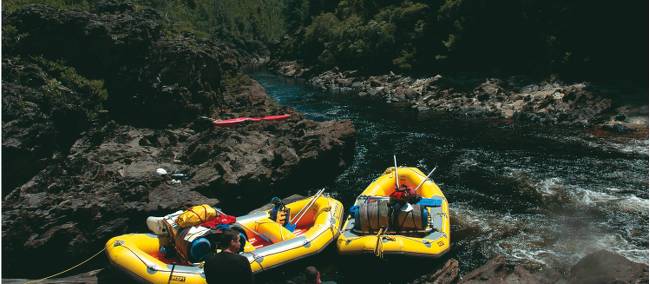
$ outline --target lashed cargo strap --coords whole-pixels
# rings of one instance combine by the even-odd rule
[[[191,209],[194,207],[191,207],[187,209],[187,210],[193,213],[199,218],[201,224],[202,223],[206,221],[205,219],[204,221],[200,214],[197,213],[193,210]],[[204,215],[207,216],[208,216],[208,211],[205,206],[207,205],[201,205],[201,209],[202,207],[204,210]]]
[[[172,263],[172,267],[170,272],[167,284],[171,283],[172,278],[176,264],[174,263]]]

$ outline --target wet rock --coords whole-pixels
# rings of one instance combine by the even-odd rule
[[[621,134],[630,133],[634,131],[634,129],[629,127],[622,123],[618,122],[619,123],[615,122],[607,124],[606,124],[602,126],[603,129],[616,133]]]
[[[586,256],[571,268],[569,279],[569,283],[648,283],[648,265],[640,263],[633,262],[618,254],[603,250]]]
[[[96,283],[109,283],[107,282],[100,282],[100,276],[103,272],[102,268],[84,273],[79,274],[63,278],[57,278],[40,281],[38,283],[50,284],[63,283],[89,283],[87,284]],[[2,279],[3,283],[19,284],[25,283],[29,281],[29,279]]]
[[[643,138],[647,137],[648,127],[648,115],[647,106],[637,106],[629,104],[618,107],[612,111],[609,118],[596,126],[598,130],[606,130],[608,134],[623,135],[639,138]]]
[[[340,79],[336,79],[336,83],[340,86],[347,87],[352,85],[352,80],[350,79],[342,78],[338,78]]]
[[[43,59],[24,59],[19,57],[3,58],[2,65],[4,74],[2,84],[3,91],[2,100],[2,153],[2,163],[9,166],[3,167],[3,196],[11,192],[14,187],[25,182],[52,161],[62,156],[83,131],[91,127],[91,121],[100,116],[105,99],[105,91],[99,82],[89,80],[78,75],[74,70]]]
[[[459,283],[556,283],[560,280],[557,274],[553,275],[532,273],[523,267],[521,266],[513,266],[506,264],[506,260],[505,257],[500,255],[488,261],[487,263],[463,276]]]
[[[281,74],[285,76],[292,77],[301,77],[304,71],[304,69],[295,61],[282,61],[278,62],[273,62],[270,66],[275,66],[274,69]]]
[[[506,262],[504,256],[498,256],[486,262],[487,263],[463,276],[461,283],[472,283],[487,282],[491,279],[500,280],[505,278],[505,274],[507,274]]]
[[[379,95],[381,91],[381,89],[377,88],[372,88],[367,91],[367,92],[369,95],[374,97],[375,96]]]
[[[437,75],[431,78],[421,78],[417,79],[407,76],[393,73],[367,77],[353,77],[347,71],[329,70],[310,77],[308,84],[326,90],[333,90],[337,93],[350,93],[354,91],[362,97],[372,97],[390,104],[401,104],[419,111],[432,111],[445,112],[452,115],[475,119],[483,119],[487,118],[501,120],[508,124],[514,123],[523,124],[555,124],[581,126],[589,126],[600,120],[612,106],[612,100],[605,95],[597,92],[587,83],[564,84],[559,82],[549,83],[545,82],[525,85],[516,80],[504,80],[489,78],[482,81],[464,78],[451,79]],[[424,104],[420,98],[425,97]]]
[[[459,283],[648,283],[648,264],[635,263],[618,254],[607,251],[600,251],[584,257],[570,269],[570,274],[564,277],[562,268],[547,268],[532,271],[520,265],[516,265],[508,264],[504,256],[498,256],[490,260],[484,265],[464,275]]]
[[[411,282],[411,284],[423,284],[427,283],[438,284],[445,284],[456,283],[459,277],[459,270],[458,261],[454,259],[450,259],[444,264],[442,268],[430,274],[425,275],[418,278]]]

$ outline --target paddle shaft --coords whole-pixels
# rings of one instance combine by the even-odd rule
[[[414,192],[418,192],[417,191],[429,178],[437,168],[437,165],[422,181],[415,189]]]
[[[291,224],[295,224],[305,215],[308,210],[322,194],[324,192],[325,188],[323,188],[317,192],[312,198],[307,205],[300,210],[289,223]]]
[[[399,180],[398,169],[397,164],[396,155],[394,155],[394,160],[395,176],[395,180],[396,190],[399,189]]]

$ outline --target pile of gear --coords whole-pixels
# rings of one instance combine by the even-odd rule
[[[240,232],[241,249],[247,240],[244,230],[240,226],[236,226],[236,217],[224,213],[217,209],[205,204],[203,204],[169,214],[163,217],[148,217],[146,222],[149,229],[159,237],[161,243],[160,248],[161,255],[169,259],[176,258],[189,263],[196,263],[202,261],[212,252],[216,250],[217,245],[220,241],[220,234],[227,229],[233,229]]]

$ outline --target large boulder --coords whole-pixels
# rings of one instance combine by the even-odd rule
[[[586,256],[570,269],[569,283],[597,284],[595,283],[648,283],[648,265],[641,263],[635,263],[620,255],[609,251],[602,250]]]
[[[96,13],[82,11],[57,9],[46,5],[30,5],[19,9],[9,15],[4,23],[15,27],[22,35],[17,43],[19,52],[23,54],[41,54],[45,57],[64,60],[76,68],[82,73],[94,78],[106,78],[119,71],[126,65],[135,66],[141,65],[154,43],[162,36],[160,20],[160,15],[154,10],[145,8],[137,11],[131,8],[111,9],[100,3]]]
[[[584,257],[570,269],[569,273],[564,273],[565,269],[560,267],[550,267],[540,270],[527,268],[521,265],[508,264],[504,256],[498,256],[490,260],[482,266],[464,275],[459,283],[580,283],[648,283],[648,265],[641,263],[635,263],[616,253],[602,250]]]
[[[424,275],[409,283],[414,284],[447,284],[456,283],[459,278],[459,266],[458,261],[454,259],[450,259],[439,269],[432,273]]]
[[[61,157],[78,137],[80,133],[91,127],[91,122],[100,116],[106,93],[100,81],[92,81],[82,77],[74,69],[40,58],[31,58],[9,57],[2,60],[3,77],[2,84],[2,150],[3,176],[2,183],[4,196],[16,186],[26,181],[53,160]]]
[[[221,104],[225,74],[238,72],[239,61],[235,52],[226,45],[198,39],[190,35],[163,35],[160,15],[154,10],[146,8],[136,9],[126,4],[120,5],[101,2],[94,13],[82,11],[62,10],[43,5],[29,5],[10,14],[6,23],[15,27],[19,36],[14,51],[24,55],[40,55],[53,60],[62,60],[74,67],[85,77],[103,79],[110,94],[107,104],[110,116],[124,123],[147,127],[163,127],[169,124],[180,125],[189,122],[198,115],[207,115],[214,106]]]
[[[559,274],[543,273],[533,273],[522,266],[518,265],[515,266],[507,264],[504,256],[500,255],[490,260],[482,266],[464,275],[459,283],[477,284],[480,283],[502,284],[511,283],[527,283],[531,284],[538,283],[556,283],[561,280]]]

